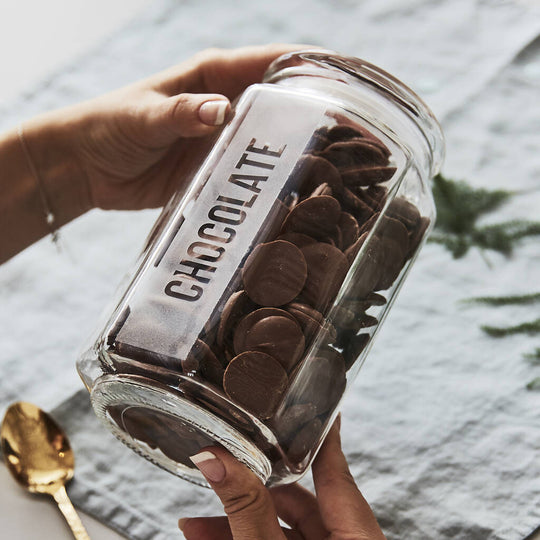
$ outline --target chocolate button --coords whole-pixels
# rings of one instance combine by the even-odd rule
[[[341,231],[342,244],[341,249],[345,250],[349,247],[358,239],[359,235],[359,226],[357,220],[349,213],[345,212],[341,212],[339,220],[338,225]]]
[[[429,227],[430,221],[427,217],[421,217],[419,222],[415,230],[411,233],[409,241],[409,249],[407,255],[407,259],[412,257],[416,251],[425,234],[428,227]]]
[[[353,333],[344,338],[344,346],[343,355],[345,362],[346,370],[349,370],[354,364],[367,345],[370,339],[370,334],[357,334]]]
[[[343,124],[339,124],[329,129],[327,133],[327,139],[333,142],[337,142],[363,136],[361,132],[351,126]]]
[[[377,236],[381,239],[382,269],[381,275],[376,287],[377,290],[386,289],[390,287],[399,274],[405,262],[408,249],[409,239],[407,230],[403,224],[399,221],[389,217],[385,217],[376,232]]]
[[[307,273],[306,261],[300,249],[293,244],[282,240],[278,240],[269,243],[261,244],[255,247],[245,263],[242,274],[245,289],[249,297],[256,303],[263,306],[279,306],[287,303],[294,299],[300,292],[305,284]]]
[[[197,359],[200,365],[200,370],[203,377],[207,380],[221,387],[222,383],[224,370],[223,366],[207,344],[201,340],[198,339],[192,349],[190,355]]]
[[[227,395],[233,400],[261,419],[270,418],[278,405],[287,386],[287,375],[279,362],[269,355],[261,352],[249,351],[239,355],[232,360],[225,371],[224,380],[224,388]]]
[[[328,196],[316,196],[310,197],[300,203],[292,210],[283,223],[283,232],[297,232],[302,233],[317,239],[320,239],[332,231],[339,219],[341,211],[340,203],[332,197]]]
[[[282,317],[289,318],[294,323],[298,322],[291,314],[284,310],[276,308],[260,308],[250,313],[240,320],[234,332],[234,348],[237,355],[247,350],[246,343],[246,337],[255,324],[266,318],[273,317]]]
[[[309,360],[309,376],[311,383],[311,387],[306,390],[303,397],[308,398],[304,401],[313,403],[316,408],[318,415],[323,413],[335,407],[344,392],[346,384],[345,365],[343,357],[338,352],[321,352],[319,356]]]
[[[360,228],[359,233],[360,236],[364,234],[365,233],[370,231],[377,221],[380,215],[379,213],[374,213],[368,220],[362,224]]]
[[[413,231],[421,218],[420,214],[416,206],[403,197],[395,197],[390,203],[388,207],[387,214],[390,217],[397,219],[402,222],[409,231]]]
[[[240,318],[248,311],[254,307],[254,305],[247,295],[245,291],[241,290],[231,295],[225,305],[221,314],[217,335],[217,344],[221,347],[225,346],[225,341],[231,330],[237,323]]]
[[[275,418],[274,423],[275,427],[280,439],[284,441],[290,440],[300,429],[305,424],[311,420],[316,416],[316,409],[314,405],[310,403],[304,404],[296,404],[286,408],[285,411]]]
[[[372,236],[361,258],[355,259],[356,264],[352,281],[347,289],[346,293],[349,300],[363,299],[374,290],[381,276],[383,260],[382,249],[382,241],[376,236]],[[364,238],[360,237],[359,242]]]
[[[292,441],[289,447],[287,454],[290,460],[295,463],[299,463],[304,460],[307,455],[314,447],[322,431],[322,423],[319,418],[315,418],[301,428]]]
[[[331,187],[327,184],[329,183],[323,183],[314,189],[310,196],[310,197],[321,196],[332,196],[333,193]]]
[[[343,182],[348,186],[367,186],[388,181],[393,176],[396,171],[396,167],[369,167],[357,166],[345,169],[341,169],[340,171]]]
[[[289,232],[281,235],[276,240],[283,240],[291,243],[295,245],[300,248],[304,246],[309,244],[316,243],[315,239],[307,235],[301,233],[293,232]]]
[[[325,310],[329,303],[333,301],[337,294],[348,271],[349,265],[347,258],[340,250],[333,246],[323,243],[311,244],[302,248],[302,252],[305,258],[307,265],[307,277],[304,288],[302,291],[302,296],[309,304],[318,309]]]
[[[263,319],[255,323],[247,332],[244,342],[244,350],[265,352],[270,355],[278,361],[287,372],[292,369],[304,351],[305,342],[302,330],[297,322],[287,317],[279,316],[271,316]]]
[[[356,195],[349,189],[345,187],[342,196],[341,201],[343,205],[346,209],[350,211],[357,220],[362,223],[369,219],[373,213],[373,209],[367,204],[361,198]]]
[[[329,186],[333,193],[340,194],[343,188],[340,172],[331,163],[324,158],[308,154],[309,155],[302,156],[298,162],[297,168],[298,174],[303,179],[301,187],[299,191],[302,195],[306,195],[310,193],[321,184],[325,183]]]
[[[345,255],[349,263],[350,264],[354,264],[353,263],[357,256],[366,239],[368,235],[368,231],[362,233],[355,243],[345,250]]]
[[[385,166],[387,163],[387,158],[378,146],[365,139],[357,138],[342,142],[337,142],[332,144],[324,150],[321,156],[328,160],[339,170],[341,175],[341,170],[357,166],[369,167],[370,166]]]

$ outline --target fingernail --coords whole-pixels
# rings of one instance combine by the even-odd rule
[[[181,531],[185,530],[184,529],[184,527],[187,521],[189,521],[190,518],[180,518],[178,522],[178,526]]]
[[[220,482],[225,478],[226,472],[224,465],[214,454],[208,451],[204,451],[190,457],[191,462],[192,461],[205,477],[205,478],[211,482]]]
[[[199,110],[199,118],[204,124],[215,126],[223,124],[225,119],[227,110],[229,107],[229,102],[225,100],[216,100],[214,101],[208,101],[202,104]]]

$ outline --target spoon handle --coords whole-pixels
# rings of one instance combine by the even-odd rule
[[[91,540],[87,533],[67,494],[64,486],[61,486],[53,495],[53,496],[72,531],[73,534],[76,540]]]

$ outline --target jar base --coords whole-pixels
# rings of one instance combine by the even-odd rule
[[[244,436],[221,419],[178,394],[172,393],[170,387],[140,376],[107,374],[98,379],[91,393],[91,402],[97,417],[122,442],[137,453],[163,469],[200,486],[210,487],[203,476],[188,458],[199,452],[202,448],[210,446],[222,446],[248,467],[266,484],[273,468],[265,454]]]

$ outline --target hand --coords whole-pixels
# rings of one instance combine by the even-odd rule
[[[197,465],[223,503],[227,517],[182,518],[178,523],[187,540],[323,540],[385,540],[384,536],[369,506],[358,489],[350,472],[341,447],[338,419],[331,429],[312,466],[312,471],[317,497],[299,485],[295,484],[266,489],[260,481],[248,468],[241,464],[222,448],[210,448],[198,454],[194,461],[207,457],[205,461],[200,461]],[[281,528],[278,522],[278,516],[292,528]]]
[[[56,230],[92,208],[113,209],[138,209],[161,206],[188,180],[209,144],[209,138],[225,120],[230,110],[230,100],[239,95],[248,85],[260,81],[268,65],[279,55],[306,47],[276,44],[230,50],[209,49],[176,66],[142,81],[86,102],[44,114],[24,123],[24,137],[16,128],[0,135],[0,192],[0,264],[51,231],[44,214],[51,213],[54,217],[53,226]],[[44,193],[48,201],[44,206]]]
[[[277,44],[231,50],[209,49],[170,69],[142,81],[79,106],[73,111],[75,131],[70,134],[75,159],[87,184],[91,207],[110,209],[137,209],[162,206],[185,180],[205,147],[199,139],[212,134],[225,121],[230,110],[230,101],[237,96],[250,84],[261,81],[264,72],[272,60],[282,54],[300,47]]]

